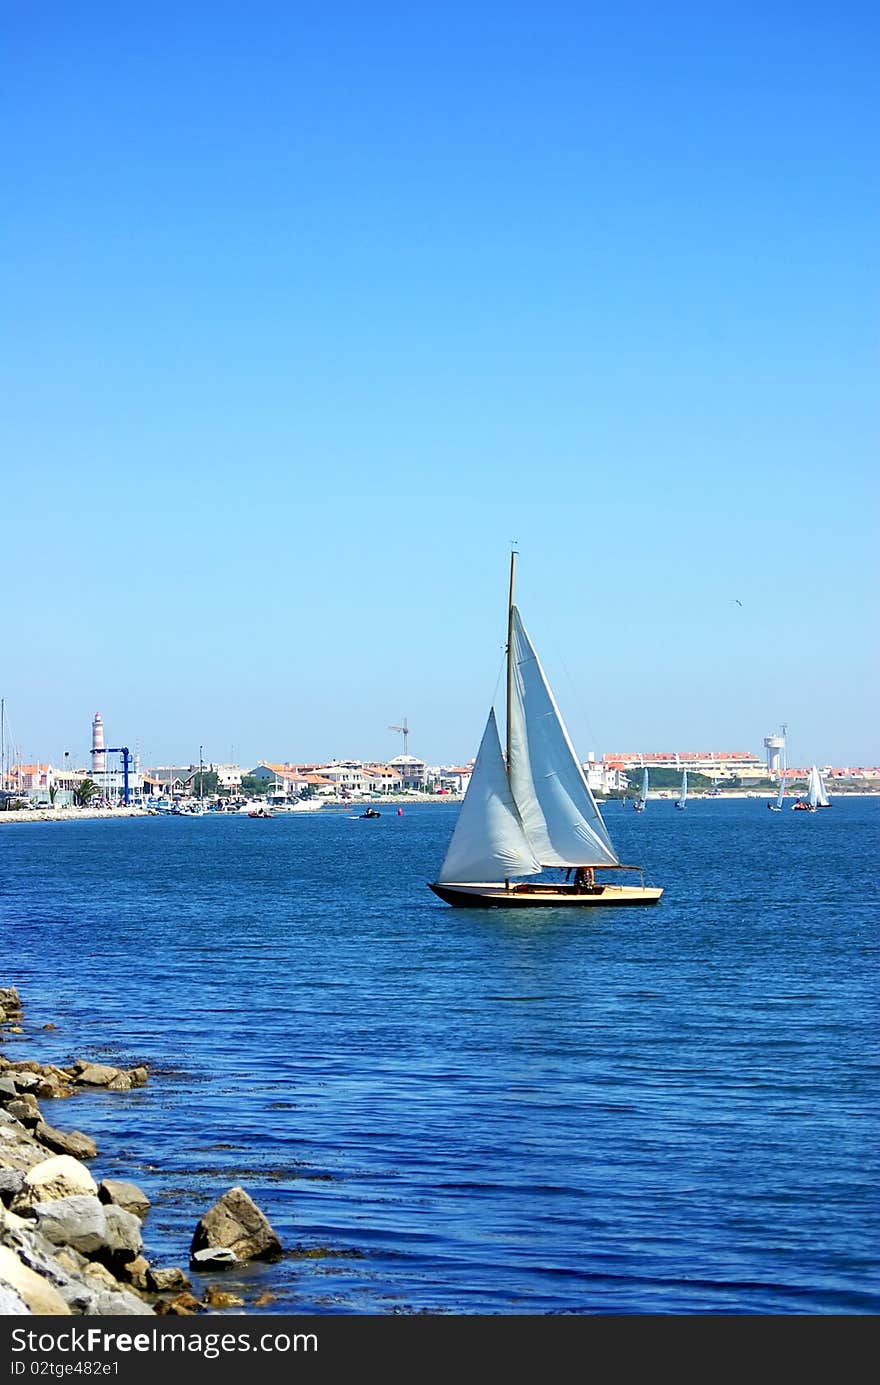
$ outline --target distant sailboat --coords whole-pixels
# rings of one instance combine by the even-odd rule
[[[493,708],[490,713],[470,780],[439,875],[429,888],[445,902],[456,907],[566,907],[653,904],[659,900],[663,889],[641,885],[603,884],[595,878],[601,870],[639,870],[620,861],[576,755],[546,677],[513,600],[515,557],[512,553],[508,608],[506,757],[502,749]],[[515,882],[515,877],[535,876],[549,866],[565,870],[565,880]]]
[[[682,779],[679,797],[676,802],[675,807],[680,810],[684,810],[686,806],[687,794],[687,768],[682,771]]]
[[[775,812],[782,811],[783,801],[785,796],[786,784],[786,776],[783,774],[780,781],[776,802],[767,804],[768,809]]]
[[[646,767],[643,771],[642,784],[639,798],[634,801],[633,806],[635,811],[642,812],[646,806],[648,789],[648,771]]]
[[[819,807],[828,807],[829,805],[823,782],[817,767],[813,765],[810,769],[806,799],[801,799],[793,805],[793,809],[813,812]]]

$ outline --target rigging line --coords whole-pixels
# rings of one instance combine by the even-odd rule
[[[586,732],[589,744],[587,748],[596,752],[596,742],[593,728],[582,693],[575,684],[561,648],[557,645],[556,656],[571,694],[570,704],[578,714],[581,729]],[[577,744],[578,756],[583,752],[584,746],[580,738],[572,737],[572,742]],[[572,718],[567,716],[565,720],[571,736],[570,722]]]
[[[494,707],[498,694],[499,687],[502,677],[506,671],[506,644],[502,650],[501,658],[491,701],[491,706]]]

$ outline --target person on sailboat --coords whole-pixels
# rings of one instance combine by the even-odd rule
[[[594,886],[594,869],[591,867],[577,867],[575,871],[574,882],[574,888],[576,893],[583,893]]]

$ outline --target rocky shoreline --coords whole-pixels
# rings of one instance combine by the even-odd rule
[[[178,1266],[153,1266],[144,1251],[143,1224],[151,1206],[148,1196],[132,1182],[109,1178],[96,1180],[86,1163],[99,1155],[94,1140],[82,1131],[59,1129],[45,1120],[40,1101],[66,1099],[91,1088],[123,1093],[148,1083],[148,1067],[124,1069],[77,1059],[62,1066],[25,1059],[13,1061],[0,1054],[0,1315],[186,1315],[229,1307],[245,1313],[244,1299],[210,1283],[198,1299],[187,1273]],[[189,1267],[201,1273],[219,1271],[252,1259],[272,1260],[283,1254],[279,1238],[244,1189],[233,1186],[198,1220],[189,1249]],[[0,988],[0,1035],[22,1033],[22,1001],[13,986]]]

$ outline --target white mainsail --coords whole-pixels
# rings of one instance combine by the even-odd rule
[[[827,798],[825,794],[820,774],[816,765],[812,765],[810,771],[808,785],[808,799],[809,805],[813,808],[820,806],[827,806]]]
[[[823,778],[821,772],[816,769],[817,785],[817,807],[828,807],[829,803]]]
[[[683,807],[686,803],[688,782],[687,777],[687,769],[685,768],[682,772],[682,778],[680,792],[678,801],[679,805]]]
[[[507,778],[493,709],[489,716],[470,780],[437,883],[472,883],[487,882],[506,877],[537,874],[542,869],[524,834]]]
[[[781,808],[784,800],[786,787],[786,775],[783,773],[780,783],[777,799],[777,807]]]
[[[517,607],[512,607],[512,678],[509,781],[513,797],[529,846],[542,866],[615,865],[620,863],[580,765],[536,653],[523,626]]]

